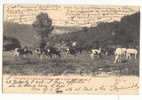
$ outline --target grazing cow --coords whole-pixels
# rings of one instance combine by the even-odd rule
[[[122,48],[123,56],[126,56],[127,49],[126,48]]]
[[[44,49],[47,55],[49,55],[52,59],[52,55],[57,55],[58,57],[62,57],[61,56],[59,49],[58,51],[57,48],[53,47],[48,47]]]
[[[126,53],[127,49],[125,48],[117,48],[115,51],[115,58],[114,63],[119,62],[121,62],[122,56],[126,56]]]
[[[100,58],[101,56],[101,48],[97,49],[92,49],[91,52],[90,56],[93,60],[95,55],[99,55]]]
[[[15,48],[14,52],[14,56],[19,56],[20,54],[19,49],[21,48]]]
[[[74,48],[70,47],[66,49],[66,53],[69,54],[76,56],[77,50]]]
[[[22,56],[27,54],[31,54],[32,55],[33,54],[31,50],[28,50],[28,48],[15,48],[15,50],[14,54],[15,52],[14,56],[21,56],[22,54]]]
[[[66,54],[69,54],[70,53],[70,49],[68,48],[65,49]]]
[[[97,49],[93,49],[90,51],[94,54],[100,54],[101,52],[101,48]]]
[[[137,54],[138,53],[136,49],[127,49],[126,53],[127,59],[131,59],[131,55],[134,55],[136,60]]]
[[[83,48],[79,46],[78,46],[74,49],[77,49],[75,50],[81,54],[83,49]]]
[[[114,51],[116,51],[112,48],[106,48],[103,50],[102,51],[103,54],[108,56],[109,55],[114,55]]]
[[[41,58],[42,58],[42,55],[45,54],[43,49],[37,48],[33,51]]]
[[[78,43],[76,42],[72,42],[72,43],[69,47],[70,51],[74,53],[74,52],[77,53],[79,52],[81,55],[82,49]],[[71,54],[72,54],[72,53],[71,52]]]
[[[81,47],[77,46],[75,47],[70,47],[66,49],[66,51],[69,55],[69,53],[73,55],[78,54],[76,53],[80,53],[80,55],[83,49]]]
[[[47,57],[48,56],[52,58],[52,54],[54,54],[50,52],[53,51],[48,48],[44,49],[46,48],[43,49],[41,48],[37,48],[36,47],[35,52],[42,60],[43,56]]]
[[[33,53],[31,49],[27,47],[25,48],[24,49],[24,54],[28,54],[33,55]]]

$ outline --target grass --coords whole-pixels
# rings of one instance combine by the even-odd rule
[[[91,59],[87,53],[82,53],[80,56],[79,54],[75,57],[70,55],[64,56],[63,56],[60,58],[56,57],[52,58],[43,58],[42,60],[35,56],[18,57],[14,57],[6,54],[7,53],[3,53],[3,74],[18,75],[39,75],[44,76],[42,75],[48,76],[67,75],[88,75],[95,76],[101,74],[99,73],[104,73],[114,75],[134,75],[139,76],[139,59],[133,60],[135,59],[128,60],[130,61],[125,61],[122,63],[118,63],[114,64],[113,62],[114,60],[114,56],[105,56],[101,59],[96,57],[95,58],[94,60]]]

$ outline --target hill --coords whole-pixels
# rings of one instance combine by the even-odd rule
[[[37,34],[34,30],[32,26],[33,25],[25,24],[21,24],[9,22],[4,22],[3,24],[4,36],[11,37],[18,39],[20,41],[21,45],[34,46],[32,45],[36,44],[37,41],[38,43]],[[80,29],[79,27],[64,27],[54,26],[54,30],[53,30],[51,35],[60,34],[68,33],[69,32],[76,31]]]
[[[61,39],[65,39],[66,42],[69,42],[70,40],[79,42],[85,48],[89,46],[91,48],[97,48],[101,46],[103,47],[111,45],[119,46],[124,47],[139,48],[140,32],[140,12],[136,13],[135,14],[123,17],[120,22],[109,22],[111,23],[103,22],[99,23],[97,26],[88,28],[86,27],[82,28],[82,30],[81,30],[67,34],[64,34],[64,38]]]
[[[137,46],[139,45],[140,25],[140,12],[135,13],[135,14],[123,17],[120,22],[110,22],[112,23],[102,22],[100,23],[96,26],[88,28],[86,27],[64,27],[54,26],[54,30],[53,30],[50,38],[49,39],[50,42],[59,43],[62,41],[68,42],[72,41],[76,41],[80,43],[82,46],[86,48],[87,46],[92,47],[104,46],[109,45],[121,45],[127,47],[134,46],[132,47]],[[32,25],[23,24],[19,24],[10,22],[4,22],[3,26],[4,30],[4,36],[13,37],[19,40],[22,46],[26,45],[29,46],[35,46],[36,43],[39,42],[37,35],[37,33],[33,30]],[[64,34],[64,33],[68,33],[69,34]]]

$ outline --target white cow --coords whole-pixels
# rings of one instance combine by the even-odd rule
[[[125,48],[117,48],[115,51],[115,58],[114,63],[118,62],[122,62],[121,61],[123,55],[125,58],[127,49]]]
[[[131,59],[131,55],[134,55],[135,56],[135,60],[136,59],[138,51],[135,49],[127,49],[126,55],[127,57],[127,59]]]
[[[20,55],[19,48],[15,48],[15,49],[13,53],[15,53],[12,55],[16,56],[19,56]]]
[[[100,55],[101,53],[101,48],[97,49],[93,49],[91,50],[91,54],[90,55],[91,59],[94,59],[95,54],[96,55]]]
[[[70,51],[69,48],[66,48],[66,55],[69,54]]]
[[[100,54],[101,52],[101,48],[97,49],[93,49],[92,48],[91,53],[96,54]]]
[[[92,52],[90,55],[91,59],[94,59],[94,54]]]
[[[126,53],[127,49],[126,48],[122,48],[122,52],[123,54],[121,55],[126,56]]]

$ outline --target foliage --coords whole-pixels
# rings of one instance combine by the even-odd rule
[[[90,48],[107,47],[111,45],[113,47],[119,45],[123,47],[127,47],[138,48],[139,44],[140,25],[140,24],[140,12],[136,13],[135,14],[123,17],[120,22],[109,22],[111,23],[106,22],[102,22],[100,23],[96,26],[88,28],[87,27],[83,27],[82,30],[61,35],[63,36],[57,38],[53,38],[58,40],[56,41],[64,41],[68,44],[72,41],[76,41],[83,47],[81,48],[86,48],[86,49]]]
[[[4,36],[4,46],[3,44],[4,48],[5,51],[13,50],[13,49],[21,47],[20,43],[18,39],[12,37],[8,37]]]
[[[53,30],[52,21],[49,17],[48,14],[44,13],[40,13],[40,14],[36,16],[36,21],[34,21],[32,25],[35,31],[39,34],[41,39],[40,44],[41,47],[43,47],[47,44],[45,44],[47,39],[48,39],[48,36],[51,32]]]
[[[77,41],[81,47],[87,49],[91,48],[106,47],[114,47],[117,45],[124,47],[139,48],[140,29],[140,12],[134,14],[126,16],[123,17],[120,22],[112,22],[110,23],[106,22],[102,22],[97,25],[98,26],[86,27],[81,27],[83,28],[75,27],[69,27],[70,32],[66,32],[63,34],[61,34],[55,35],[56,34],[44,33],[48,36],[44,40],[49,42],[51,45],[55,45],[64,43],[67,45],[74,41]],[[17,38],[20,42],[22,46],[25,45],[34,47],[38,47],[38,44],[40,40],[40,38],[35,38],[35,36],[39,36],[40,37],[39,33],[35,32],[35,27],[34,29],[31,25],[12,23],[8,22],[4,22],[4,35],[9,37],[13,37]],[[54,26],[54,30],[58,29],[58,30],[62,29],[63,30],[68,30],[68,27],[60,27]],[[74,29],[77,28],[79,29]]]

